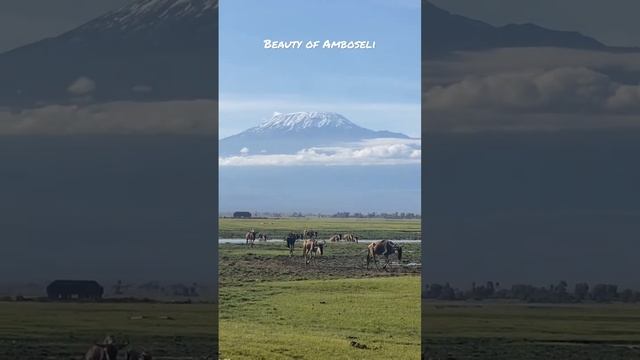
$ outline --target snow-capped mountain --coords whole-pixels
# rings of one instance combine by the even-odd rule
[[[386,131],[376,131],[359,126],[340,114],[332,112],[297,112],[293,113],[275,113],[271,119],[263,122],[258,126],[254,127],[235,135],[220,140],[219,152],[221,156],[236,155],[244,148],[250,149],[256,153],[294,153],[305,148],[323,146],[330,146],[347,142],[354,142],[377,138],[400,138],[405,139],[410,138],[403,134]]]
[[[354,129],[359,127],[338,113],[326,112],[297,112],[284,114],[280,113],[275,113],[271,119],[262,123],[259,127],[255,128],[255,131],[264,131],[270,129],[279,129],[287,131],[300,131],[309,128],[324,128],[331,127],[335,128]]]
[[[211,16],[211,10],[217,7],[217,1],[211,0],[142,0],[130,4],[126,6],[111,12],[79,28],[79,30],[83,30],[91,28],[97,29],[116,28],[120,30],[149,28],[156,26],[169,19],[174,21],[181,18],[194,18]]]
[[[84,46],[91,45],[92,41],[99,38],[103,41],[108,41],[109,45],[116,46],[120,43],[137,43],[136,51],[143,51],[158,48],[210,48],[213,40],[211,36],[217,31],[216,13],[218,6],[217,0],[138,0],[95,19],[63,35],[61,39],[77,45],[84,44]],[[107,44],[98,42],[92,45],[101,47]]]
[[[148,101],[217,98],[218,0],[133,0],[128,4],[105,14],[61,35],[36,42],[10,51],[0,55],[0,106],[28,107],[39,104],[60,104],[76,102],[78,96],[69,92],[70,85],[80,78],[89,78],[95,85],[92,91],[82,96],[83,100],[97,101],[134,100]]]

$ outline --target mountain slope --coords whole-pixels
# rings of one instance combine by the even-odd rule
[[[98,102],[121,100],[144,101],[198,99],[217,99],[218,23],[218,0],[135,0],[128,5],[110,12],[59,36],[35,42],[0,55],[0,106],[21,107],[48,104],[62,104],[91,101]],[[500,47],[545,46],[613,51],[638,51],[634,49],[608,47],[593,39],[575,32],[549,30],[532,24],[512,25],[498,27],[447,12],[423,0],[423,14],[422,43],[428,57],[443,56],[458,50],[480,50]],[[91,80],[92,84],[87,91],[78,93],[70,90],[70,86],[77,80],[84,77]]]
[[[277,113],[269,120],[256,127],[251,128],[238,134],[220,140],[219,150],[221,156],[238,155],[241,149],[247,148],[253,153],[294,153],[304,148],[333,145],[346,142],[355,142],[367,139],[380,138],[409,138],[406,135],[387,131],[374,131],[357,125],[340,114],[328,112],[297,112],[285,114]]]
[[[218,0],[140,0],[106,14],[59,36],[42,40],[0,55],[0,106],[29,106],[52,103],[68,103],[78,101],[78,95],[82,95],[83,100],[103,101],[122,100],[163,100],[205,98],[217,98],[217,18]],[[93,81],[95,90],[82,94],[71,93],[68,86],[81,77],[85,77]]]
[[[610,47],[592,38],[573,31],[559,31],[547,29],[533,24],[511,24],[499,27],[451,13],[423,0],[422,5],[423,22],[422,27],[422,45],[428,57],[436,57],[445,55],[455,51],[470,51],[509,47],[553,47],[609,51],[635,51],[639,49]]]

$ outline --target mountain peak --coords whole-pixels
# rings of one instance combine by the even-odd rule
[[[88,23],[81,27],[82,30],[95,29],[109,29],[130,30],[151,27],[169,19],[173,21],[183,18],[195,19],[203,16],[210,15],[212,9],[218,8],[218,0],[135,0]]]
[[[456,51],[478,51],[499,48],[528,47],[551,47],[594,50],[609,50],[620,51],[625,49],[609,47],[595,39],[574,31],[563,31],[548,29],[532,23],[518,24],[509,24],[502,26],[496,26],[447,11],[427,1],[423,0],[424,25],[422,29],[422,40],[429,57],[445,56]]]
[[[264,122],[257,128],[261,130],[272,129],[280,129],[292,131],[313,128],[329,128],[352,129],[359,127],[340,114],[333,112],[307,112],[279,113],[275,112],[271,119]]]
[[[405,139],[410,138],[404,134],[387,131],[375,131],[355,124],[339,113],[331,112],[305,112],[279,113],[275,112],[270,119],[263,122],[259,125],[220,140],[219,152],[221,156],[237,155],[242,149],[247,148],[256,153],[267,154],[282,154],[295,153],[300,150],[315,147],[335,146],[346,143],[354,143],[369,139],[382,138],[398,138]]]

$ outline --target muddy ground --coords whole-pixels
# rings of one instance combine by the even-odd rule
[[[219,283],[221,287],[236,282],[323,279],[356,278],[366,278],[388,276],[413,275],[419,276],[421,271],[420,258],[420,243],[403,244],[403,253],[402,264],[398,264],[396,256],[391,257],[392,265],[386,269],[376,269],[372,263],[367,270],[366,261],[366,243],[327,243],[323,256],[316,257],[310,264],[306,264],[302,254],[301,244],[297,242],[293,256],[289,257],[289,251],[284,243],[264,243],[256,242],[255,248],[251,248],[243,244],[220,244],[219,251]]]

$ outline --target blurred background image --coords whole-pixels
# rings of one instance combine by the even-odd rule
[[[3,246],[0,255],[0,358],[15,359],[57,359],[80,358],[96,342],[105,345],[112,334],[114,345],[123,346],[120,352],[145,350],[156,358],[209,358],[216,354],[217,294],[217,223],[217,0],[147,0],[83,1],[71,0],[55,1],[4,1],[0,6],[0,237]]]
[[[537,359],[636,358],[639,328],[634,321],[640,314],[640,283],[634,273],[640,210],[636,185],[640,176],[635,160],[639,152],[640,31],[630,15],[639,4],[629,1],[492,1],[423,1],[423,89],[424,189],[423,196],[425,247],[423,254],[423,342],[427,359]]]

